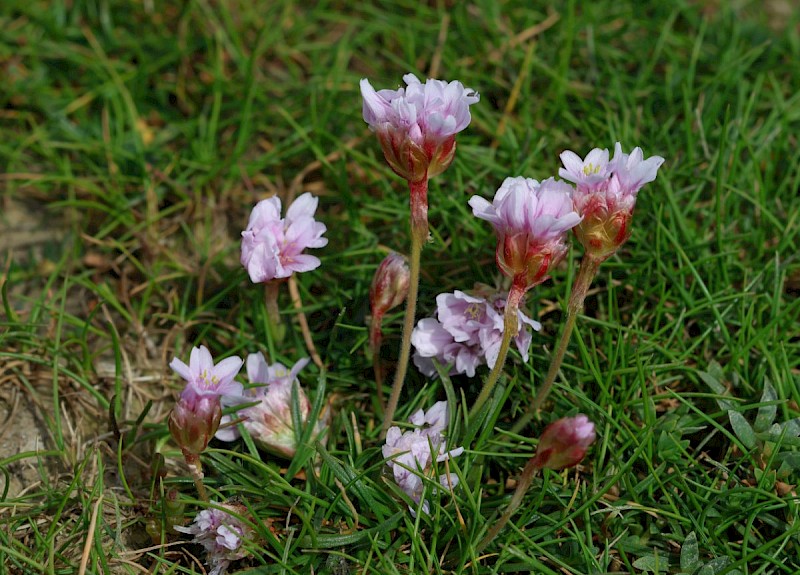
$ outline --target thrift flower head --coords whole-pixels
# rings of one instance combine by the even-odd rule
[[[501,271],[513,280],[516,285],[527,290],[547,279],[547,272],[562,259],[566,253],[565,233],[581,221],[581,217],[572,209],[571,186],[551,178],[541,183],[529,178],[515,177],[506,179],[497,191],[491,204],[481,196],[473,196],[469,202],[475,216],[490,222],[493,226],[497,236],[496,261]]]
[[[200,511],[196,516],[192,524],[188,527],[175,525],[174,529],[180,532],[193,535],[193,542],[201,544],[206,552],[206,564],[212,568],[208,575],[224,575],[231,561],[242,559],[248,554],[243,545],[243,541],[250,539],[252,535],[252,531],[248,525],[233,515],[221,509],[212,508]],[[245,506],[229,504],[220,504],[220,507],[242,515],[246,510]]]
[[[318,204],[318,199],[308,192],[297,197],[288,210],[285,218],[281,218],[281,200],[276,196],[260,201],[252,211],[246,230],[242,232],[241,263],[247,270],[252,282],[259,283],[289,277],[295,272],[305,272],[319,267],[320,261],[317,257],[301,253],[307,248],[318,248],[326,245],[329,241],[321,236],[326,232],[326,226],[313,218]]]
[[[452,457],[456,457],[464,452],[462,446],[448,451],[444,436],[448,423],[447,403],[443,401],[435,404],[426,412],[420,409],[412,415],[409,421],[416,427],[412,430],[401,432],[399,427],[390,427],[387,433],[386,442],[382,449],[383,454],[398,486],[416,503],[420,503],[424,490],[423,477],[431,477],[434,462],[441,463]],[[448,489],[458,484],[458,477],[450,472],[437,477],[439,484]],[[430,508],[427,500],[422,503],[423,512],[428,513]],[[415,515],[414,509],[410,508],[411,512]]]
[[[561,418],[548,426],[541,435],[535,456],[539,461],[539,467],[560,470],[577,465],[584,457],[589,446],[595,439],[595,429],[593,424],[586,415],[580,414],[574,417]]]
[[[455,134],[466,128],[471,119],[469,106],[479,101],[479,95],[457,81],[447,82],[429,78],[423,85],[413,74],[407,74],[402,78],[408,86],[394,90],[383,89],[376,92],[367,79],[362,79],[360,84],[363,100],[363,117],[378,137],[388,164],[399,175],[410,182],[419,182],[430,178],[444,171],[453,160],[455,149]]]
[[[242,360],[237,357],[226,358],[215,365],[208,349],[203,346],[193,348],[188,366],[175,357],[169,366],[184,379],[187,383],[169,417],[168,423],[171,434],[185,453],[198,454],[204,450],[216,432],[221,418],[221,403],[223,399],[227,402],[236,400],[242,393],[242,385],[233,380],[242,365]]]
[[[370,334],[370,344],[373,349],[377,348],[381,338],[381,323],[384,314],[404,301],[408,293],[410,278],[410,271],[404,257],[394,252],[384,258],[374,276],[370,290],[370,306],[372,316]]]
[[[423,374],[430,376],[436,373],[433,358],[441,365],[450,365],[450,374],[465,374],[472,378],[478,365],[487,364],[490,368],[494,367],[502,341],[504,325],[503,315],[506,301],[498,292],[487,287],[480,287],[472,293],[457,292],[438,294],[436,318],[421,319],[412,332],[411,341],[415,348],[414,362]],[[538,331],[542,325],[518,311],[518,333],[514,341],[525,362],[532,337],[530,333],[524,326],[529,326]]]
[[[645,160],[641,148],[636,148],[629,154],[623,153],[621,146],[617,141],[613,159],[608,160],[609,154],[607,150],[593,149],[584,160],[571,151],[565,151],[560,156],[564,165],[559,171],[560,176],[576,184],[576,189],[573,195],[575,209],[584,219],[575,229],[576,235],[588,253],[602,261],[614,253],[630,236],[630,224],[638,192],[645,184],[653,181],[656,177],[658,169],[664,161],[662,157],[654,156]]]
[[[296,451],[296,436],[292,416],[292,387],[297,384],[297,396],[302,423],[306,424],[311,408],[310,403],[297,378],[297,374],[310,362],[308,358],[300,359],[290,370],[278,363],[269,366],[261,352],[247,356],[247,372],[250,383],[256,386],[245,390],[245,402],[259,402],[237,412],[236,417],[243,419],[242,423],[256,444],[265,450],[279,456],[292,458]],[[225,441],[234,441],[240,434],[237,426],[229,426],[218,430],[216,434],[217,439]],[[326,425],[323,420],[315,423],[317,437],[323,432]],[[221,423],[228,423],[233,419],[229,416],[224,416]]]

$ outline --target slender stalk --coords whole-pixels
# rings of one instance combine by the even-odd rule
[[[289,289],[292,302],[297,314],[298,319],[303,337],[310,356],[314,362],[319,368],[323,368],[323,363],[317,351],[312,338],[305,314],[302,309],[303,305],[295,277],[293,274],[289,279]]]
[[[512,338],[518,334],[518,310],[526,289],[513,282],[506,303],[504,315],[504,330],[498,355],[495,364],[471,410],[469,416],[471,420],[478,414],[490,396],[501,375],[507,356]]]
[[[529,460],[520,476],[518,484],[513,496],[502,516],[494,524],[485,537],[480,541],[475,549],[476,554],[483,550],[499,533],[508,522],[522,501],[525,494],[529,488],[535,475],[541,468],[538,457],[535,456]]]
[[[403,325],[400,353],[390,396],[386,407],[381,435],[381,439],[385,438],[387,432],[392,423],[407,372],[410,357],[411,337],[414,325],[419,284],[421,250],[428,237],[427,208],[427,180],[417,183],[409,183],[411,192],[411,251],[409,261],[409,286]]]
[[[280,281],[274,280],[264,282],[264,288],[265,306],[267,314],[269,328],[276,343],[281,343],[285,335],[285,330],[281,324],[278,300]]]
[[[202,470],[202,466],[199,455],[184,451],[182,451],[191,473],[194,482],[200,499],[205,502],[210,502],[205,488],[203,482],[204,475]]]
[[[600,265],[603,261],[586,254],[582,259],[579,271],[572,288],[568,304],[566,321],[552,359],[544,381],[528,410],[514,426],[512,432],[517,433],[525,427],[538,412],[549,393],[553,385],[562,364],[577,317],[582,312],[588,289],[596,276]]]

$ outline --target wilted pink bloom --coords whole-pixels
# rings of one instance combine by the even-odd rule
[[[202,545],[206,552],[206,564],[212,568],[208,575],[224,575],[231,561],[244,558],[248,553],[242,543],[252,538],[252,529],[243,521],[222,509],[211,508],[199,511],[190,527],[175,525],[174,529],[180,532],[193,535],[193,542]],[[247,511],[243,505],[226,504],[218,504],[223,508],[240,515]]]
[[[462,373],[472,377],[479,365],[487,364],[490,368],[494,367],[502,340],[504,325],[503,317],[506,300],[496,291],[481,287],[471,294],[458,291],[438,295],[436,318],[427,318],[420,320],[412,333],[411,341],[415,348],[414,362],[423,374],[430,376],[436,373],[433,358],[441,365],[451,365],[450,374]],[[514,341],[525,362],[532,337],[525,326],[529,326],[538,331],[542,326],[518,310],[518,332]]]
[[[593,424],[586,415],[580,414],[573,417],[562,418],[549,425],[545,429],[540,438],[535,457],[538,461],[538,467],[559,470],[577,465],[584,457],[589,446],[595,439],[595,429]]]
[[[243,402],[259,402],[237,412],[236,417],[243,419],[242,424],[257,445],[270,453],[291,459],[296,451],[296,432],[292,417],[292,387],[297,384],[297,399],[302,424],[306,425],[311,409],[311,405],[297,378],[298,373],[309,363],[309,358],[302,358],[289,370],[279,362],[269,366],[261,352],[247,356],[247,372],[250,383],[256,386],[246,390]],[[216,438],[225,441],[232,441],[240,436],[237,426],[228,426],[217,430]],[[317,439],[324,430],[325,421],[318,421],[312,439]],[[231,416],[224,416],[221,423],[225,424],[232,420]]]
[[[392,251],[380,264],[373,278],[370,290],[370,306],[372,316],[370,330],[370,344],[374,351],[378,346],[381,338],[381,325],[383,316],[386,312],[404,301],[408,293],[410,277],[409,268],[404,257]]]
[[[566,253],[565,233],[581,221],[581,217],[572,209],[571,186],[551,178],[540,183],[532,179],[522,177],[506,178],[496,193],[492,203],[479,196],[473,196],[469,202],[475,216],[490,222],[494,227],[497,237],[496,260],[499,268],[506,275],[512,278],[515,285],[522,289],[527,290],[547,279],[547,272],[562,259]]]
[[[242,234],[241,263],[247,270],[252,281],[258,283],[289,277],[295,272],[303,272],[313,270],[321,264],[317,257],[301,253],[307,248],[318,248],[327,245],[328,239],[321,237],[326,231],[326,226],[313,218],[318,204],[318,199],[309,193],[304,193],[295,199],[287,211],[286,218],[281,218],[281,200],[275,196],[258,202],[251,213],[247,228]]]
[[[413,74],[406,74],[403,78],[408,87],[395,90],[384,89],[376,92],[367,79],[362,79],[360,83],[363,100],[363,117],[373,131],[377,134],[387,162],[396,173],[410,182],[419,182],[435,176],[445,170],[453,160],[455,149],[455,134],[465,129],[471,120],[469,106],[479,101],[478,94],[457,81],[446,82],[429,78],[423,85]]]
[[[620,142],[616,142],[614,158],[608,162],[608,150],[593,149],[583,161],[571,151],[566,151],[560,155],[565,167],[558,171],[562,177],[577,184],[573,197],[575,209],[584,219],[575,229],[576,236],[590,255],[601,261],[613,254],[630,236],[630,224],[638,192],[643,185],[655,179],[659,168],[665,159],[656,155],[645,160],[641,148],[635,148],[630,154],[622,153]]]
[[[215,365],[209,350],[204,346],[193,348],[188,366],[175,357],[169,366],[184,379],[187,383],[177,403],[171,412],[168,421],[169,428],[173,437],[185,453],[198,454],[202,452],[216,432],[220,422],[222,400],[235,402],[242,394],[242,385],[234,380],[242,364],[240,357],[228,357]]]
[[[434,462],[441,463],[452,457],[456,457],[463,453],[463,447],[448,450],[443,434],[447,428],[448,422],[447,403],[443,401],[435,404],[426,412],[420,409],[412,415],[409,421],[414,425],[415,429],[403,432],[397,426],[389,428],[382,452],[397,484],[415,503],[419,504],[424,491],[423,477],[431,477]],[[452,473],[445,473],[438,477],[439,484],[448,490],[458,484],[458,477]],[[429,504],[427,500],[421,503],[424,514],[429,512]],[[410,510],[415,515],[415,509]]]

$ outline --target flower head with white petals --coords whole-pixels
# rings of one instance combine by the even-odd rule
[[[479,196],[474,196],[468,201],[475,216],[492,223],[497,236],[496,259],[499,269],[521,288],[527,290],[547,279],[547,272],[563,258],[567,250],[565,233],[581,221],[581,217],[573,210],[571,194],[572,188],[568,184],[551,178],[540,183],[530,178],[514,177],[505,179],[491,203]]]
[[[363,101],[363,118],[378,136],[388,164],[399,175],[409,181],[420,181],[434,176],[445,170],[452,161],[455,148],[455,134],[465,129],[471,120],[469,106],[479,101],[478,94],[457,81],[447,82],[429,78],[423,85],[414,74],[406,74],[403,78],[407,87],[396,90],[375,90],[367,79],[362,79],[360,84]]]
[[[430,506],[427,500],[421,502],[425,487],[424,478],[430,478],[434,468],[434,463],[442,463],[463,453],[463,448],[448,449],[444,435],[448,424],[448,416],[447,403],[443,401],[435,404],[426,412],[421,409],[414,413],[409,420],[416,428],[403,432],[397,426],[389,428],[386,437],[386,443],[381,450],[396,483],[416,504],[420,504],[424,513],[429,513]],[[445,473],[436,478],[441,486],[449,490],[458,484],[458,477],[452,473]],[[412,514],[416,515],[415,510],[410,507]]]
[[[322,236],[326,231],[326,226],[314,219],[319,200],[310,193],[304,193],[295,199],[287,211],[285,218],[281,218],[281,200],[276,196],[260,201],[254,208],[250,216],[247,228],[242,234],[241,263],[247,270],[251,280],[255,283],[290,277],[293,273],[313,270],[321,264],[317,257],[302,253],[307,248],[318,248],[327,245],[328,240]]]
[[[630,223],[639,190],[646,184],[655,180],[659,168],[665,159],[656,155],[645,160],[641,148],[637,147],[629,154],[622,152],[622,146],[617,141],[613,158],[609,161],[609,152],[605,149],[592,149],[583,161],[572,151],[565,151],[560,156],[564,165],[559,171],[560,176],[576,184],[576,189],[573,196],[575,210],[584,218],[575,229],[576,236],[590,255],[600,262],[612,255],[630,236]]]
[[[475,376],[477,366],[485,364],[493,368],[501,347],[504,325],[503,315],[506,301],[501,294],[487,286],[479,286],[472,293],[458,292],[438,294],[436,318],[421,319],[412,332],[411,340],[416,350],[413,359],[414,363],[423,374],[430,376],[436,373],[433,360],[443,366],[450,365],[450,374],[465,374],[470,377]],[[542,325],[518,310],[518,331],[514,340],[523,360],[527,361],[529,348],[532,338],[528,327],[538,331]]]
[[[199,512],[190,526],[186,527],[178,525],[174,526],[174,530],[194,536],[193,541],[203,546],[206,553],[206,564],[212,568],[208,575],[224,575],[231,561],[244,558],[248,553],[242,543],[252,537],[252,530],[245,522],[226,510],[239,514],[246,511],[245,506],[230,504],[220,504],[218,508],[205,509]]]
[[[296,451],[296,435],[292,414],[292,389],[296,384],[298,405],[302,424],[306,426],[311,409],[311,404],[297,378],[298,373],[310,362],[308,358],[301,359],[290,369],[279,363],[269,365],[261,352],[247,356],[247,372],[250,383],[255,386],[245,390],[244,402],[257,402],[256,404],[238,411],[236,415],[257,445],[269,452],[282,457],[292,458]],[[233,417],[225,415],[221,421],[223,426],[216,433],[216,438],[225,441],[235,441],[241,434],[236,426],[227,425]],[[327,409],[320,420],[314,423],[316,429],[312,439],[319,439],[327,425]]]

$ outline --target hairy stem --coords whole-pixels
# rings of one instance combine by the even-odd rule
[[[419,283],[421,250],[427,239],[428,232],[427,215],[427,179],[420,183],[410,183],[411,193],[411,251],[409,261],[409,286],[403,325],[400,353],[390,396],[384,415],[384,420],[380,439],[384,439],[392,423],[407,372],[410,357],[411,337],[414,326]],[[424,206],[418,204],[424,201]]]
[[[476,416],[489,398],[501,375],[507,356],[512,338],[517,335],[518,327],[518,311],[525,289],[514,282],[510,289],[506,304],[504,315],[504,330],[500,348],[495,364],[469,414],[470,420]]]
[[[512,498],[503,514],[498,521],[496,521],[485,537],[480,541],[475,549],[475,554],[479,553],[495,538],[508,522],[522,501],[525,494],[529,488],[536,473],[541,468],[538,457],[534,456],[529,461],[520,476],[517,487]]]
[[[573,285],[568,304],[566,321],[552,359],[544,381],[528,410],[511,430],[516,433],[522,430],[538,412],[550,392],[562,364],[577,317],[582,311],[588,290],[598,271],[601,261],[589,255],[585,254],[582,260],[578,274]]]
[[[197,490],[200,499],[205,502],[210,502],[205,488],[203,482],[204,475],[202,470],[202,466],[199,455],[185,451],[182,451],[188,466]]]

